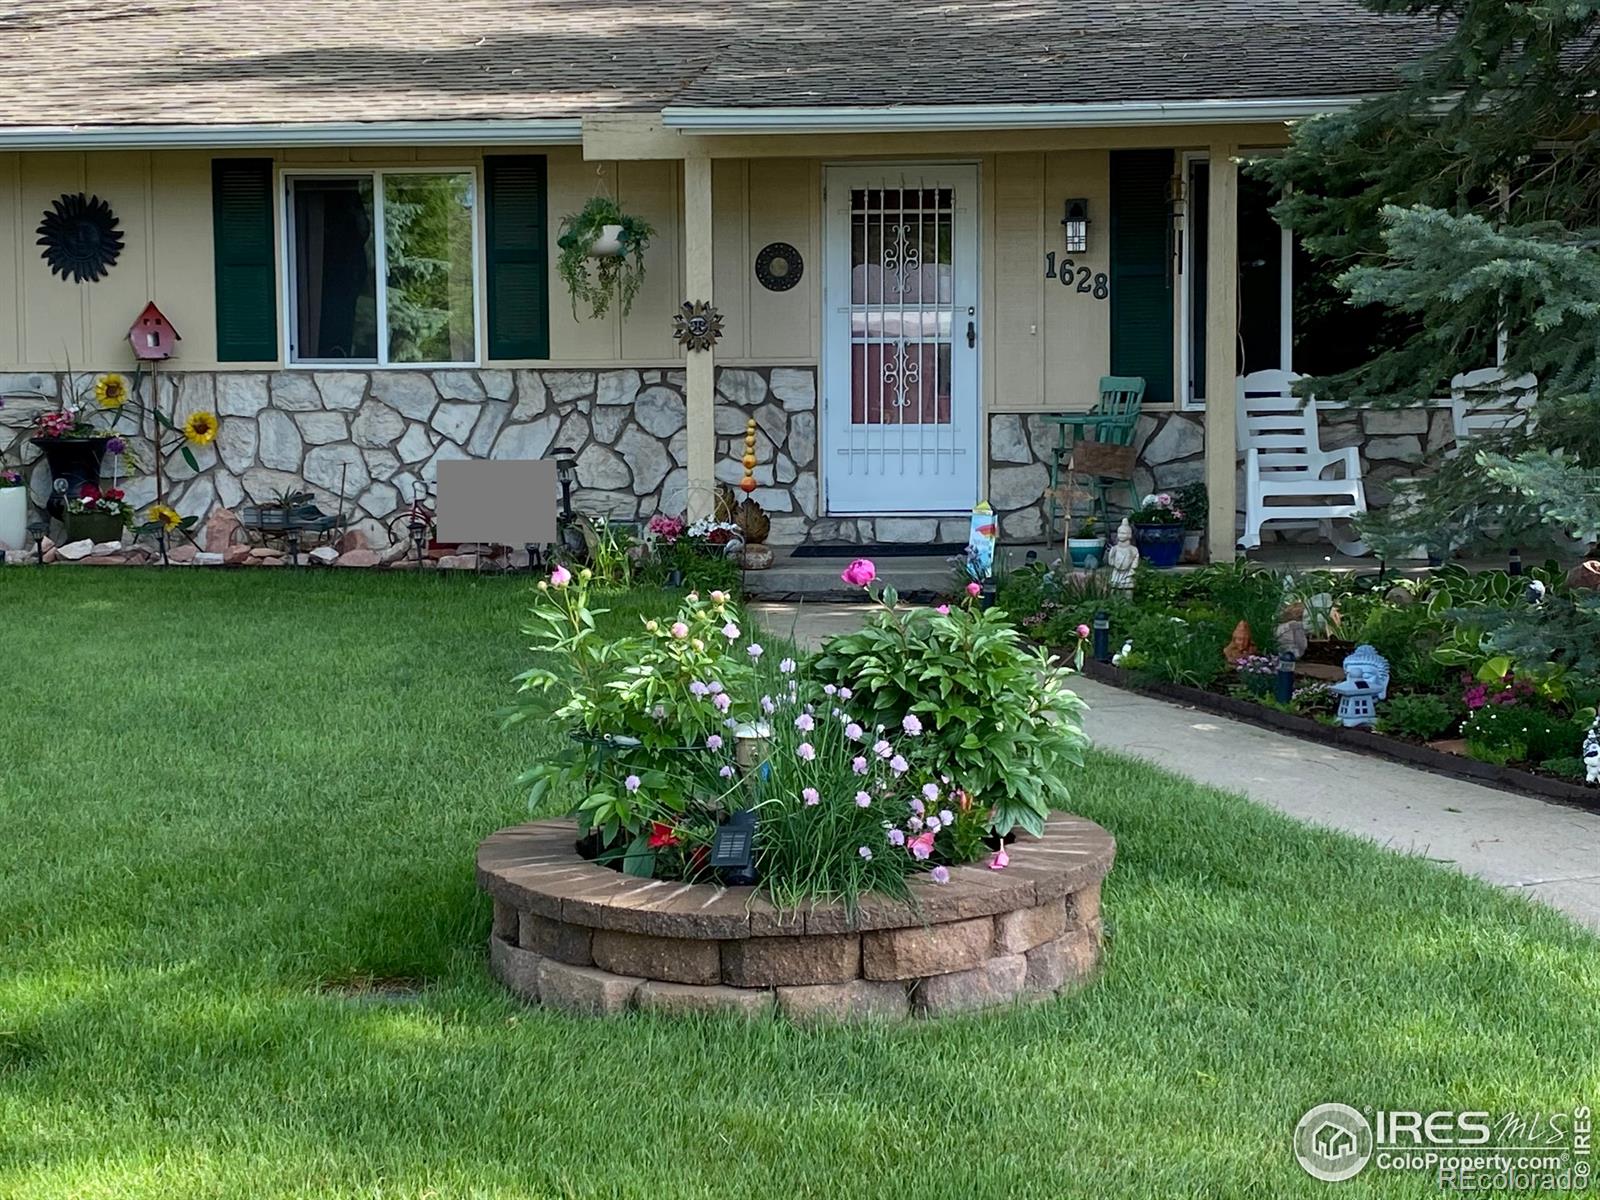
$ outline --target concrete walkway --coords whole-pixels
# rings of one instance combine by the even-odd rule
[[[1145,760],[1209,785],[1236,792],[1302,820],[1365,837],[1380,844],[1454,866],[1497,885],[1531,894],[1600,931],[1600,815],[1437,775],[1387,761],[1321,745],[1078,678],[1072,686],[1091,705],[1085,726],[1097,747]],[[763,624],[812,648],[827,636],[857,628],[866,610],[862,606],[769,604],[753,606]]]

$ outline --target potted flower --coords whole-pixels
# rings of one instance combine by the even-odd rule
[[[1141,556],[1154,567],[1167,568],[1177,565],[1182,551],[1185,532],[1185,515],[1170,493],[1146,495],[1140,508],[1129,518]]]
[[[16,550],[25,548],[27,533],[27,490],[22,472],[12,469],[0,469],[0,549]]]
[[[121,489],[88,484],[81,488],[78,495],[67,501],[64,521],[66,542],[87,540],[97,543],[120,541],[131,512]]]
[[[1195,482],[1176,489],[1173,494],[1174,502],[1184,515],[1184,527],[1185,531],[1182,548],[1182,562],[1200,562],[1200,541],[1207,522],[1208,506],[1208,494],[1204,482]]]
[[[615,200],[605,196],[594,196],[580,212],[562,218],[558,240],[557,270],[570,292],[575,318],[580,302],[588,306],[594,320],[606,316],[615,297],[622,315],[627,316],[644,278],[643,255],[655,230],[641,219],[626,214]]]
[[[1098,518],[1091,514],[1080,523],[1076,535],[1070,534],[1071,519],[1070,514],[1066,518],[1068,526],[1067,550],[1073,567],[1092,570],[1099,566],[1105,551],[1105,541]]]

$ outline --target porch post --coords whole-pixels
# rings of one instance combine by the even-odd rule
[[[1236,385],[1238,322],[1238,169],[1235,146],[1220,143],[1210,147],[1207,246],[1205,356],[1205,461],[1208,496],[1207,549],[1209,561],[1229,561],[1236,557]]]
[[[687,463],[687,511],[690,522],[713,515],[715,486],[715,350],[688,350],[686,357]],[[685,280],[687,300],[713,302],[713,231],[711,159],[702,155],[684,159]]]

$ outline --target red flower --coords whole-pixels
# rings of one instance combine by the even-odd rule
[[[86,501],[91,502],[98,501],[103,496],[98,486],[93,484],[84,484],[80,490],[80,498]]]
[[[114,488],[106,488],[101,491],[100,495],[102,499],[113,502],[121,502],[124,498],[125,493],[122,489]]]
[[[680,840],[675,831],[669,824],[654,821],[648,841],[649,848],[656,849],[678,845]]]

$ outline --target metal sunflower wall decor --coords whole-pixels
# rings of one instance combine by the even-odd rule
[[[42,255],[53,273],[80,283],[97,281],[105,276],[116,262],[123,247],[123,236],[118,230],[119,222],[109,204],[97,197],[80,194],[64,194],[52,203],[36,231],[40,235],[36,244],[44,248]]]
[[[709,350],[723,334],[722,316],[708,301],[687,301],[682,304],[680,313],[674,316],[674,335],[677,341],[689,351]]]

